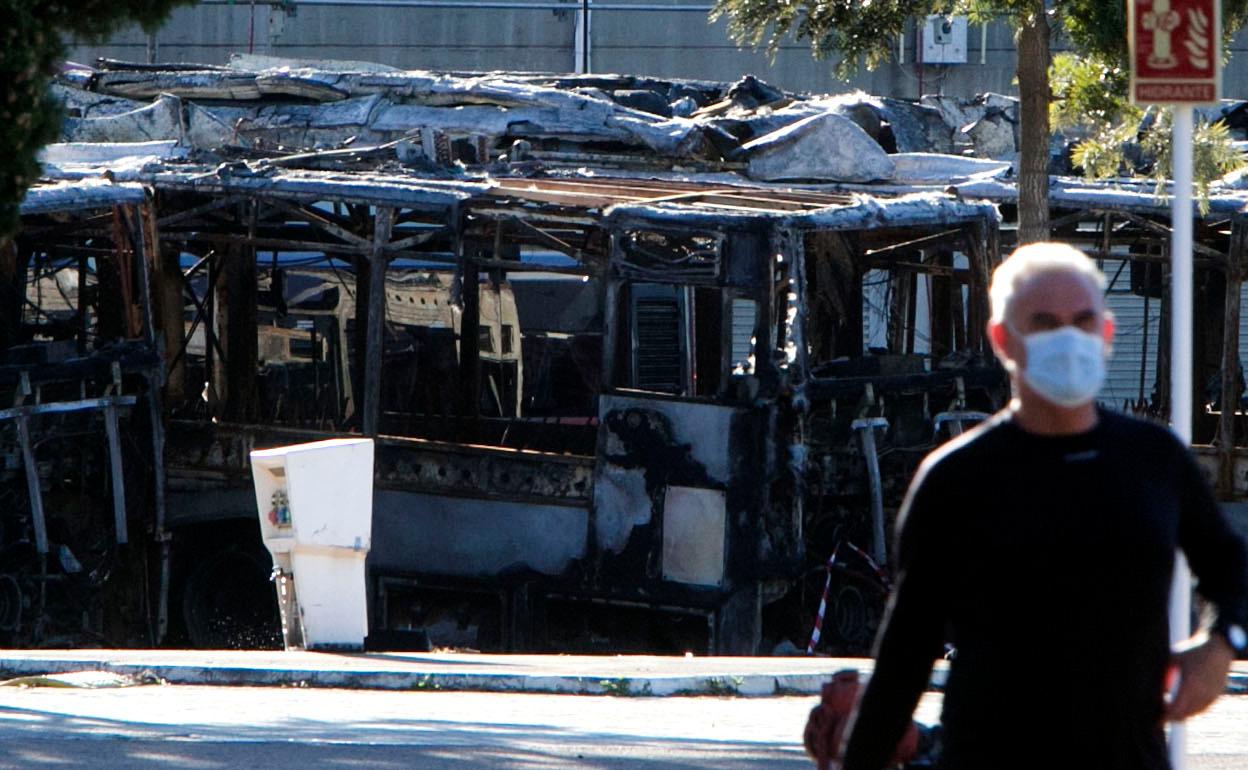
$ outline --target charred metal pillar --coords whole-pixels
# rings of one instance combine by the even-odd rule
[[[112,254],[96,260],[97,296],[97,312],[96,319],[97,338],[101,343],[124,337],[126,328],[125,315],[126,304],[122,294],[124,283],[124,263],[121,257],[122,244],[118,241]]]
[[[226,359],[223,363],[219,380],[224,386],[219,395],[225,400],[224,416],[233,422],[251,419],[256,412],[258,351],[257,328],[257,290],[255,248],[249,244],[254,240],[256,210],[254,201],[246,207],[249,235],[247,244],[230,244],[222,271],[223,275],[219,288],[218,317],[220,333]]]
[[[145,219],[151,220],[143,213],[149,210],[145,203],[143,207],[133,206],[125,207],[124,211],[128,234],[133,248],[134,260],[138,290],[139,309],[141,316],[143,337],[149,345],[155,346],[155,323],[152,302],[151,261],[156,251],[153,243],[149,242],[148,233],[144,225]]]
[[[88,278],[88,256],[84,253],[78,255],[76,261],[78,290],[76,299],[77,329],[77,352],[79,356],[85,355],[89,348],[89,304],[86,289]]]
[[[157,324],[163,344],[163,354],[165,370],[165,393],[171,403],[178,404],[186,399],[186,372],[185,357],[182,353],[182,340],[185,332],[183,283],[178,249],[174,248],[158,248],[153,256],[155,290],[157,299]],[[158,234],[154,232],[154,217],[151,225],[153,242],[159,244]],[[210,344],[209,338],[205,334],[205,340]]]
[[[218,380],[217,371],[223,363],[216,360],[215,354],[219,343],[219,330],[216,306],[216,299],[221,276],[219,263],[220,257],[214,252],[209,255],[206,268],[208,281],[204,296],[203,319],[205,331],[204,379],[209,391],[207,400],[210,411],[215,411],[221,397],[221,384]]]
[[[474,417],[478,415],[480,404],[480,357],[479,353],[480,319],[480,295],[479,270],[476,258],[479,254],[479,247],[465,247],[461,262],[462,266],[461,295],[463,307],[460,329],[460,351],[459,371],[461,400],[460,411],[463,416]]]
[[[911,270],[895,270],[891,282],[889,316],[889,326],[887,336],[887,347],[891,353],[902,354],[911,352],[913,347],[913,324],[917,275]]]
[[[617,387],[617,359],[619,355],[620,333],[619,326],[621,319],[619,308],[622,292],[622,282],[615,276],[612,267],[620,256],[620,236],[616,233],[612,233],[610,243],[610,261],[602,279],[601,299],[603,310],[603,338],[601,386],[603,390]]]
[[[938,360],[952,352],[955,348],[955,341],[953,315],[953,295],[956,290],[960,295],[960,288],[952,276],[953,261],[951,253],[942,250],[931,255],[931,262],[935,268],[929,276],[931,291],[931,326],[930,333],[932,360]]]
[[[387,262],[386,248],[390,241],[394,218],[394,208],[380,206],[376,211],[369,263],[366,326],[366,347],[364,359],[364,391],[362,421],[362,430],[365,436],[376,436],[379,430],[385,316],[386,312],[385,281]]]
[[[1225,283],[1220,394],[1220,414],[1217,436],[1219,463],[1218,487],[1227,500],[1233,491],[1235,427],[1242,381],[1239,358],[1239,332],[1241,313],[1242,288],[1244,277],[1244,250],[1248,236],[1243,219],[1235,219],[1233,223],[1226,266]]]
[[[839,357],[859,357],[863,351],[862,275],[857,254],[846,234],[833,231],[816,231],[806,235],[807,269],[809,287],[807,301],[812,321],[808,326],[807,342],[812,353],[818,361],[829,361]]]
[[[158,580],[157,621],[155,637],[156,644],[161,644],[166,636],[168,625],[168,606],[171,572],[171,535],[166,529],[166,475],[164,459],[165,445],[164,415],[159,373],[153,372],[147,376],[149,417],[151,424],[153,483],[153,499],[155,512],[154,534],[160,548],[160,568]]]
[[[992,241],[994,228],[982,221],[964,228],[964,237],[967,247],[968,267],[968,301],[966,309],[967,348],[977,352],[985,353],[991,350],[987,337],[986,325],[990,315],[988,292],[994,260]]]
[[[21,256],[16,242],[12,240],[0,240],[0,354],[17,343],[19,339],[25,291],[26,260]]]

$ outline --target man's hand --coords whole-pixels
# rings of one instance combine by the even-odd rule
[[[1167,703],[1164,716],[1167,721],[1182,721],[1205,710],[1224,692],[1229,669],[1234,657],[1234,651],[1221,635],[1202,632],[1179,644],[1171,658],[1171,667],[1179,676],[1179,687]]]

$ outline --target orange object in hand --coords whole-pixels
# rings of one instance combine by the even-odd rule
[[[807,752],[815,761],[817,770],[830,770],[832,761],[839,759],[843,736],[850,715],[858,699],[861,687],[858,672],[854,670],[843,670],[833,674],[832,680],[822,686],[821,701],[810,713],[804,732],[804,744]],[[908,726],[892,757],[892,764],[905,764],[916,757],[919,741],[918,726],[912,721]]]

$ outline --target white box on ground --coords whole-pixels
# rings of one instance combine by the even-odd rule
[[[367,618],[365,561],[371,542],[374,448],[372,439],[335,439],[250,452],[251,463],[262,537],[280,573],[278,590],[283,612],[283,630],[287,648],[326,649],[361,649],[368,629]]]

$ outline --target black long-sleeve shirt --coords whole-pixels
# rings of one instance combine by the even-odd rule
[[[1168,599],[1176,546],[1186,553],[1202,595],[1225,617],[1248,627],[1248,572],[1244,545],[1229,528],[1187,450],[1165,428],[1103,410],[1094,429],[1078,435],[1048,437],[1024,432],[1006,412],[931,455],[919,469],[900,514],[896,583],[876,645],[876,664],[851,727],[842,770],[881,770],[899,740],[947,639],[956,649],[945,690],[942,719],[945,730],[941,767],[950,770],[1056,770],[1162,770],[1168,766],[1162,723],[1164,678],[1169,656]]]

